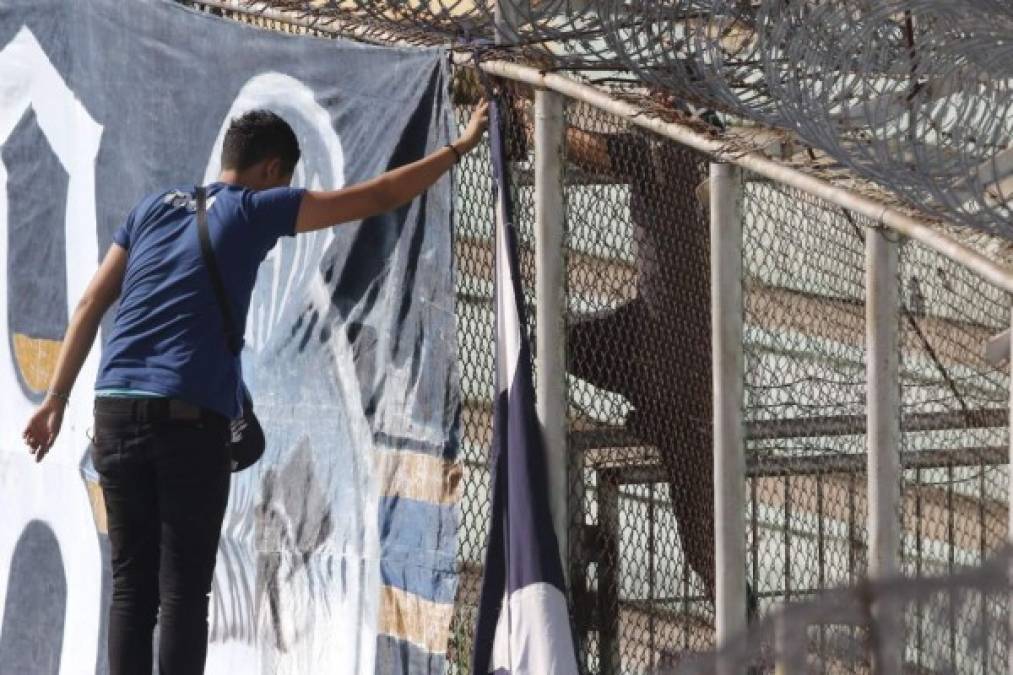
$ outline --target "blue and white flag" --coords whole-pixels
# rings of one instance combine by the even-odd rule
[[[472,662],[472,675],[578,675],[569,620],[561,561],[549,507],[545,453],[535,411],[530,349],[526,337],[517,247],[498,106],[491,105],[490,141],[496,194],[496,397],[494,403],[493,455],[494,459],[491,521]]]

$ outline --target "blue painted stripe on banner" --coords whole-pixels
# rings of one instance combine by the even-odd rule
[[[457,578],[456,560],[458,520],[457,505],[439,505],[398,497],[386,497],[379,500],[379,522],[381,553],[380,567],[381,579],[384,584],[411,592],[433,602],[452,603],[456,592]]]
[[[385,556],[400,549],[413,553],[424,553],[436,560],[443,560],[449,569],[454,569],[458,523],[458,506],[454,504],[437,504],[396,496],[380,497],[378,513],[381,548]]]
[[[412,593],[432,602],[453,604],[456,593],[458,578],[456,570],[437,569],[426,566],[418,560],[410,561],[392,561],[388,557],[380,560],[381,581],[384,585]]]
[[[377,636],[376,665],[375,674],[380,675],[443,675],[446,669],[447,664],[445,655],[427,652],[408,642],[386,635]]]

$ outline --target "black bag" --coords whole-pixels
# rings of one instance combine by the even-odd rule
[[[195,188],[196,204],[196,217],[202,256],[209,272],[225,328],[225,335],[229,350],[238,358],[242,348],[242,339],[236,331],[228,301],[211,244],[207,221],[206,190],[202,185]],[[244,385],[243,392],[243,409],[240,417],[231,421],[230,426],[231,434],[229,448],[232,460],[232,472],[239,472],[255,463],[264,453],[266,442],[262,427],[253,411],[253,400]]]

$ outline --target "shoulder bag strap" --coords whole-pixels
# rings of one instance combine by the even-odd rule
[[[196,218],[201,249],[203,259],[211,278],[212,284],[223,320],[226,340],[230,351],[237,356],[242,350],[242,340],[236,333],[229,302],[225,290],[211,243],[208,224],[206,203],[207,199],[206,188],[202,186],[196,186]]]

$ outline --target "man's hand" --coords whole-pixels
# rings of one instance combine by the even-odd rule
[[[26,444],[38,462],[42,461],[54,443],[60,431],[63,419],[65,407],[65,402],[50,395],[39,407],[30,419],[23,435]]]
[[[472,150],[479,144],[488,125],[489,121],[489,103],[483,99],[476,107],[465,130],[457,140],[454,145],[462,155]]]
[[[42,460],[54,443],[61,428],[67,398],[96,337],[99,325],[104,314],[115,300],[119,297],[128,259],[128,251],[118,244],[114,243],[82,295],[71,317],[49,385],[50,393],[30,419],[23,433],[23,438],[37,462]]]

